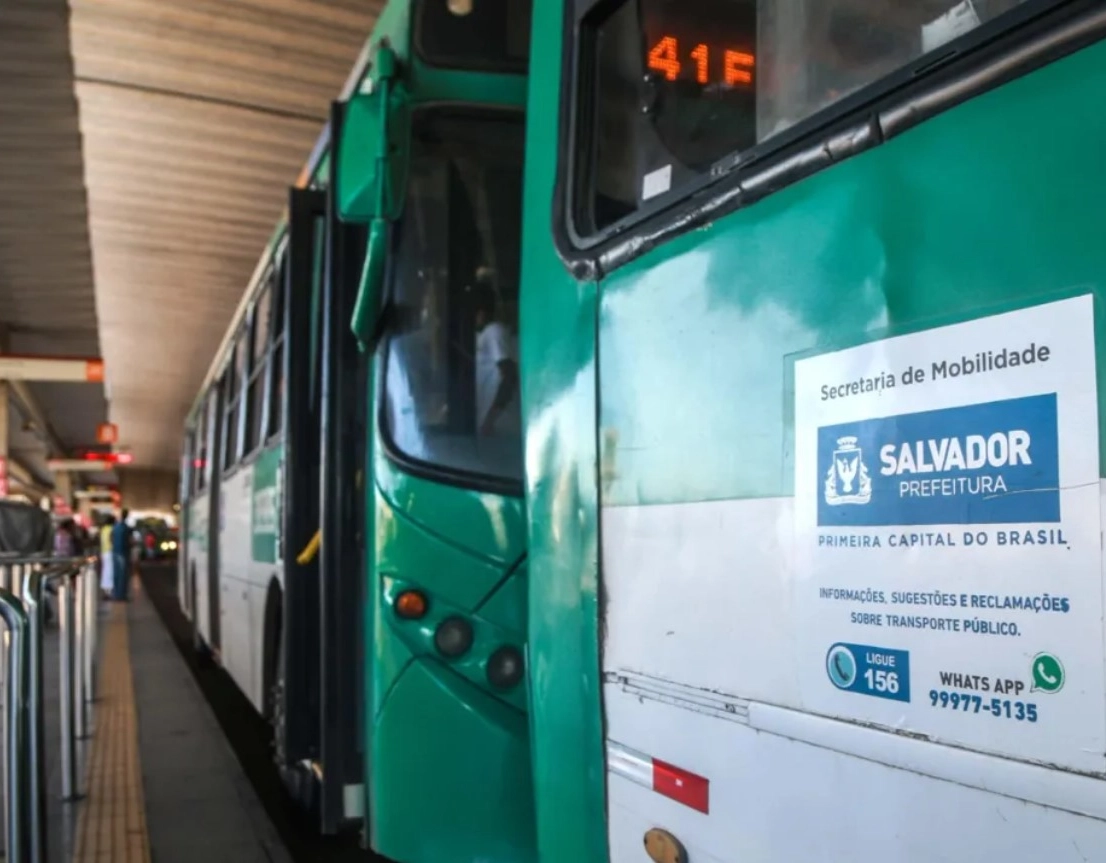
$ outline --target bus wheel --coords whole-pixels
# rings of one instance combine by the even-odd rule
[[[277,687],[282,678],[281,669],[282,607],[282,595],[279,585],[274,579],[269,588],[266,602],[263,635],[262,678],[263,712],[266,719],[273,723],[278,699],[283,700],[282,688]]]

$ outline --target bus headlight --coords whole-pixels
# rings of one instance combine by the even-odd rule
[[[521,653],[517,648],[508,645],[498,648],[489,658],[486,669],[487,679],[492,686],[499,689],[508,689],[513,687],[521,681],[524,673],[524,661]]]
[[[439,625],[434,636],[434,642],[437,649],[444,657],[455,658],[461,656],[471,647],[473,640],[472,628],[468,621],[460,617],[454,616],[446,619]]]

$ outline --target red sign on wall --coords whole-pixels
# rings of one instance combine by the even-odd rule
[[[0,498],[6,497],[9,493],[8,469],[7,456],[0,456]]]
[[[112,423],[100,423],[97,428],[96,439],[99,444],[115,444],[118,440],[118,427]]]

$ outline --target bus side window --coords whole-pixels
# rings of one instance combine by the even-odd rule
[[[270,387],[266,436],[271,436],[281,430],[283,426],[284,378],[285,306],[286,293],[285,288],[286,258],[283,254],[273,271],[272,294],[272,322],[270,333],[272,340],[270,358]]]
[[[225,405],[222,414],[222,469],[227,471],[234,463],[234,453],[236,449],[237,437],[236,394],[237,389],[235,380],[236,364],[232,353],[232,359],[224,374],[224,393]]]
[[[823,119],[807,125],[809,139],[818,141],[837,112],[859,110],[865,100],[845,101],[861,91],[872,100],[900,85],[904,74],[928,74],[925,55],[1014,10],[1028,0],[782,0],[624,0],[615,6],[596,0],[576,0],[588,8],[580,26],[575,97],[577,173],[572,179],[572,224],[580,237],[599,233],[638,211],[654,211],[717,177],[753,162],[767,164],[777,146],[793,145],[799,132],[780,134],[824,112]]]
[[[588,179],[590,188],[580,190],[581,207],[588,208],[578,216],[581,230],[592,234],[635,211],[637,198],[636,187],[637,178],[634,133],[637,123],[637,91],[641,74],[638,41],[636,4],[627,1],[599,29],[596,36],[595,87],[592,99],[594,130],[594,158]]]
[[[195,446],[193,460],[193,490],[198,493],[206,487],[205,479],[207,446],[208,424],[207,425],[209,396],[205,394],[201,404],[200,411],[195,430]]]
[[[195,491],[195,477],[196,471],[194,466],[196,458],[196,434],[194,429],[186,433],[182,466],[182,479],[181,486],[183,499],[190,499]]]
[[[201,444],[201,458],[203,462],[201,481],[203,487],[209,487],[218,465],[213,464],[214,453],[217,441],[216,435],[221,433],[217,411],[219,386],[217,382],[208,395],[204,415],[203,440]]]
[[[247,397],[248,405],[248,424],[246,450],[251,452],[257,449],[267,437],[263,424],[265,386],[270,344],[271,292],[270,285],[271,281],[268,275],[255,303],[253,315],[252,359]]]

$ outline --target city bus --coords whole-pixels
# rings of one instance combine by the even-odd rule
[[[529,576],[528,660],[539,859],[550,861],[776,861],[1082,861],[1106,859],[1106,742],[1102,522],[1102,350],[1106,249],[1100,237],[1105,170],[1106,9],[1101,2],[1014,0],[682,0],[538,0],[534,8],[524,202],[521,313]]]
[[[358,427],[363,411],[353,394],[359,370],[355,350],[336,321],[344,295],[356,285],[359,233],[336,225],[327,217],[329,127],[322,135],[255,270],[185,426],[181,537],[178,553],[178,597],[193,626],[195,648],[202,657],[218,662],[274,729],[274,757],[291,795],[307,808],[317,811],[322,830],[329,833],[360,817],[361,743],[356,723],[359,707],[361,557],[357,516],[343,511],[360,503],[352,487],[360,448]],[[326,530],[327,548],[303,555],[314,535]]]
[[[517,342],[525,99],[531,8],[519,0],[393,0],[386,5],[270,240],[186,422],[180,599],[193,623],[197,650],[219,662],[274,728],[275,757],[291,796],[316,813],[324,833],[361,821],[367,846],[400,863],[534,860],[535,848],[526,678],[527,566]],[[383,236],[363,199],[376,163],[367,157],[382,133],[394,166],[380,192],[388,228]],[[388,295],[365,290],[379,279]]]

